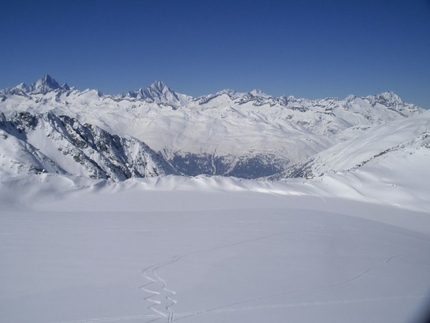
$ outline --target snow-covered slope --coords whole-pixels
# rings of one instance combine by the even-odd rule
[[[418,116],[415,116],[402,120],[395,121],[373,128],[362,134],[350,140],[338,144],[316,155],[303,163],[292,166],[284,173],[284,177],[310,177],[321,176],[326,173],[334,173],[338,172],[362,170],[364,168],[376,166],[383,167],[392,167],[397,161],[409,159],[421,159],[425,162],[428,162],[430,157],[430,110]],[[282,175],[277,175],[273,177],[280,177],[281,179]]]
[[[45,76],[29,87],[23,84],[0,91],[0,110],[8,116],[18,111],[25,111],[36,114],[50,112],[75,118],[81,122],[96,125],[114,134],[122,136],[130,135],[143,141],[156,151],[160,152],[178,171],[188,175],[213,174],[251,178],[271,175],[284,170],[289,165],[301,162],[339,142],[352,138],[373,126],[421,113],[422,109],[404,102],[394,93],[388,92],[362,98],[351,96],[344,99],[330,98],[317,100],[297,99],[293,97],[273,97],[256,90],[245,93],[226,90],[196,98],[175,92],[162,82],[156,82],[147,88],[119,95],[105,95],[96,90],[80,91],[58,83],[49,76]]]
[[[283,178],[290,182],[292,177],[302,177],[306,178],[305,182],[318,188],[316,194],[321,195],[331,194],[348,198],[359,199],[365,197],[377,203],[385,203],[399,205],[413,205],[415,200],[427,200],[430,192],[430,187],[427,179],[430,178],[430,170],[428,166],[430,161],[430,110],[423,114],[385,124],[374,128],[351,140],[340,143],[318,154],[307,161],[292,166],[285,172],[269,177],[269,179],[278,180]]]
[[[121,137],[112,135],[98,127],[87,124],[83,125],[76,120],[67,116],[57,116],[51,113],[47,113],[35,116],[27,112],[21,112],[8,119],[0,113],[0,175],[21,175],[47,172],[52,173],[67,174],[95,178],[110,178],[114,180],[123,180],[133,177],[148,177],[175,173],[171,166],[160,156],[153,151],[145,144],[131,137]]]
[[[28,323],[151,322],[161,323],[174,322],[188,323],[301,322],[336,323],[388,322],[392,323],[421,322],[413,319],[429,310],[430,254],[430,203],[427,199],[410,199],[410,205],[420,212],[383,203],[366,203],[363,195],[358,202],[328,193],[315,195],[312,191],[324,192],[325,183],[294,181],[286,183],[199,176],[195,178],[172,176],[138,179],[116,182],[54,174],[40,174],[10,179],[0,178],[0,321]],[[393,204],[398,196],[387,194]],[[346,187],[336,186],[342,192]]]

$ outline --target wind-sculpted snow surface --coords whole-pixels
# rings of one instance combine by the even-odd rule
[[[42,174],[19,177],[2,177],[0,183],[0,321],[25,323],[164,322],[229,323],[254,322],[391,322],[395,323],[412,322],[424,313],[430,301],[430,203],[428,198],[420,198],[413,189],[409,191],[409,208],[394,206],[398,198],[386,192],[388,200],[376,202],[371,196],[340,198],[336,195],[347,188],[334,181],[326,183],[296,179],[277,183],[202,176],[192,178],[173,176],[127,180],[119,182],[55,174]],[[372,187],[378,183],[368,179],[361,184]]]
[[[132,136],[146,143],[154,150],[161,153],[178,171],[188,175],[206,174],[254,178],[272,175],[286,169],[289,165],[301,162],[341,141],[352,138],[373,126],[421,113],[422,109],[402,101],[396,94],[389,92],[363,97],[349,96],[345,99],[331,98],[312,100],[289,97],[274,97],[255,90],[245,93],[228,90],[195,98],[175,92],[162,82],[156,82],[149,87],[119,95],[107,95],[95,90],[80,91],[58,83],[49,76],[45,76],[29,87],[23,84],[0,91],[0,110],[9,117],[16,112],[25,111],[35,114],[50,112],[75,118],[81,122],[96,125],[111,133],[123,136]]]

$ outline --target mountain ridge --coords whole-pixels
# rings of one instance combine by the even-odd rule
[[[356,137],[344,142],[339,143],[313,156],[304,162],[289,167],[285,172],[274,175],[271,179],[278,179],[294,177],[300,177],[311,178],[323,176],[326,173],[353,172],[361,169],[362,167],[382,163],[380,164],[394,163],[392,156],[396,158],[403,158],[401,151],[406,155],[414,155],[422,152],[426,156],[430,156],[430,111],[426,111],[421,115],[395,121],[369,130]]]
[[[61,85],[51,77],[45,76],[29,86],[20,85],[0,91],[0,111],[9,117],[18,112],[27,112],[37,115],[49,112],[74,118],[81,123],[97,126],[114,135],[134,137],[147,144],[158,153],[180,173],[193,176],[200,174],[255,178],[272,175],[286,170],[289,166],[303,162],[314,155],[340,142],[348,140],[378,125],[423,113],[423,109],[405,102],[392,91],[364,97],[351,95],[343,99],[327,98],[312,100],[290,96],[273,97],[258,90],[247,92],[238,92],[228,89],[196,98],[173,91],[164,82],[155,82],[148,87],[118,95],[112,95],[89,89],[81,91],[67,85]]]
[[[192,101],[198,101],[203,100],[208,97],[215,97],[224,94],[228,94],[231,98],[236,99],[241,96],[247,97],[243,102],[247,99],[258,98],[265,98],[275,100],[280,103],[285,103],[289,101],[300,102],[304,100],[314,102],[331,99],[340,100],[340,97],[328,97],[317,99],[297,98],[293,95],[283,95],[276,97],[265,93],[258,89],[253,89],[247,92],[238,92],[232,89],[223,89],[213,94],[206,94],[195,97],[177,92],[173,90],[163,81],[154,81],[149,86],[122,93],[113,94],[103,93],[96,89],[86,89],[81,91],[69,86],[67,83],[61,84],[48,74],[45,74],[29,86],[23,83],[8,88],[0,89],[0,93],[4,94],[17,94],[17,90],[27,93],[38,94],[40,93],[45,94],[50,91],[58,90],[63,91],[75,90],[80,92],[91,91],[95,91],[108,97],[114,97],[138,99],[150,99],[156,102],[162,103],[161,98],[163,94],[169,93],[173,100],[178,100],[178,94]],[[399,96],[392,91],[384,91],[373,95],[369,95],[361,98],[379,98],[386,103],[395,102],[404,103]],[[357,98],[358,96],[350,94],[345,99]]]
[[[33,115],[27,112],[20,112],[7,119],[4,114],[0,114],[0,139],[2,143],[0,147],[0,174],[15,175],[49,173],[65,174],[100,179],[110,179],[119,181],[134,177],[140,178],[171,174],[176,174],[172,167],[160,156],[150,149],[146,144],[130,137],[120,137],[109,133],[95,126],[79,123],[76,119],[65,116],[57,116],[50,112],[38,115]]]

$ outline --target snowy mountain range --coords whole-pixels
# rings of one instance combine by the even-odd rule
[[[396,133],[399,122],[411,119],[410,128],[420,122],[423,129],[416,138],[428,132],[428,125],[422,124],[429,116],[423,109],[402,101],[396,94],[389,92],[363,97],[349,96],[345,99],[329,98],[315,100],[271,96],[256,90],[245,93],[226,90],[196,98],[175,92],[162,82],[156,82],[148,87],[118,95],[104,94],[96,90],[80,91],[65,84],[61,85],[47,74],[29,86],[22,84],[0,91],[0,156],[0,172],[12,175],[25,173],[52,172],[99,178],[123,179],[176,173],[193,176],[199,174],[233,176],[245,178],[311,176],[338,168],[330,156],[339,155],[347,159],[363,145],[369,154],[360,154],[349,166],[353,167],[395,146],[377,144],[382,137],[367,139],[374,133],[391,138],[385,129],[391,129]],[[398,136],[396,140],[397,145],[414,138]]]

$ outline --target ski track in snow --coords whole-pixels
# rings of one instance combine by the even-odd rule
[[[285,233],[277,233],[259,237],[253,239],[245,240],[204,250],[197,251],[187,254],[174,256],[171,260],[152,265],[142,270],[141,274],[148,282],[140,287],[140,289],[151,295],[144,297],[144,300],[151,303],[147,308],[154,312],[157,316],[146,322],[147,323],[151,323],[163,318],[167,318],[166,322],[169,323],[175,321],[175,313],[172,308],[178,301],[172,297],[177,294],[176,292],[167,288],[167,283],[165,279],[161,277],[158,271],[162,268],[173,264],[185,257],[202,253],[206,253],[220,249],[231,247],[276,236],[281,235]],[[167,294],[160,300],[154,298],[163,294]],[[160,285],[161,286],[161,290],[151,290]],[[148,287],[152,288],[152,289],[146,288]]]
[[[149,281],[147,284],[141,286],[140,289],[150,294],[151,295],[143,298],[152,304],[147,307],[151,310],[158,316],[146,323],[153,322],[162,318],[167,318],[167,322],[173,322],[174,316],[174,311],[170,308],[178,301],[172,297],[176,294],[176,292],[167,288],[167,284],[165,280],[159,275],[158,271],[159,269],[172,264],[178,261],[178,260],[184,256],[175,256],[169,261],[150,266],[144,269],[141,273],[143,277]],[[148,286],[155,287],[158,285],[161,285],[161,291],[155,291],[147,288]],[[153,297],[161,295],[162,294],[167,294],[163,299],[163,301],[153,299]],[[158,309],[161,307],[163,309]]]

